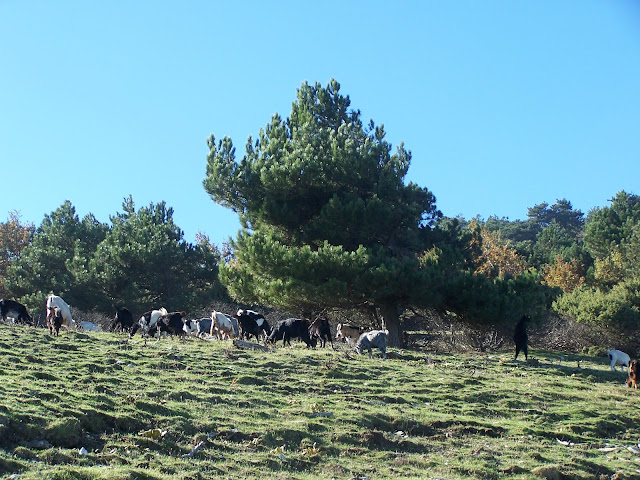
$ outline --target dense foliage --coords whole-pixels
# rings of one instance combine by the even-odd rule
[[[350,108],[350,98],[339,93],[340,85],[333,79],[327,86],[302,84],[287,120],[276,114],[254,142],[249,136],[243,157],[237,162],[232,140],[227,137],[216,143],[213,134],[208,141],[210,150],[204,187],[213,200],[238,212],[245,227],[234,242],[235,259],[221,267],[222,280],[234,296],[242,300],[301,310],[354,307],[371,310],[381,319],[392,345],[399,345],[402,330],[397,313],[408,306],[454,311],[460,318],[479,323],[501,322],[539,306],[520,302],[520,308],[512,309],[515,294],[523,298],[501,271],[497,277],[469,270],[469,245],[460,239],[466,235],[457,223],[447,222],[440,225],[441,214],[430,191],[405,180],[412,156],[401,143],[395,150],[385,139],[384,129],[371,121],[365,126],[360,117],[360,111]],[[471,285],[478,287],[470,291],[461,291]],[[480,291],[489,295],[477,296]]]
[[[0,298],[8,297],[9,293],[5,286],[5,281],[7,269],[16,259],[20,258],[23,249],[30,244],[32,234],[35,229],[33,225],[29,224],[22,224],[20,220],[20,216],[19,212],[13,211],[9,213],[8,221],[0,223]]]
[[[610,206],[593,209],[584,221],[581,211],[573,211],[570,202],[563,199],[553,206],[544,203],[529,209],[529,220],[525,222],[510,222],[506,220],[489,219],[485,225],[501,233],[505,240],[512,243],[526,259],[527,266],[540,272],[545,283],[562,289],[563,295],[559,296],[553,306],[558,313],[567,315],[576,320],[608,333],[614,332],[632,334],[640,329],[640,301],[638,288],[640,284],[640,196],[621,191],[612,199]],[[522,231],[537,231],[534,242],[529,236],[529,244],[522,241]]]
[[[130,197],[123,202],[123,212],[111,217],[111,226],[98,222],[93,215],[87,215],[81,221],[69,201],[47,216],[35,231],[31,243],[22,249],[21,254],[13,258],[4,278],[5,287],[13,296],[36,312],[44,307],[44,300],[49,293],[60,295],[70,304],[80,309],[112,312],[115,306],[126,306],[136,312],[162,305],[167,308],[184,310],[200,308],[215,298],[223,297],[226,293],[217,278],[218,251],[206,242],[194,246],[183,240],[183,233],[173,221],[173,211],[164,202],[135,210],[134,201]]]
[[[42,308],[44,304],[44,298],[50,293],[63,295],[72,306],[82,302],[85,287],[76,281],[75,271],[87,263],[99,243],[103,240],[107,230],[107,226],[98,222],[93,215],[87,215],[81,221],[70,201],[66,201],[57,210],[46,216],[34,233],[32,243],[24,248],[20,257],[15,260],[6,272],[5,286],[11,293],[33,309]]]
[[[386,141],[383,127],[362,123],[359,111],[350,108],[350,99],[339,94],[339,84],[333,81],[325,88],[303,84],[293,105],[290,117],[285,120],[276,114],[254,142],[250,136],[244,157],[237,164],[232,140],[227,137],[217,143],[210,137],[205,188],[215,201],[239,213],[245,227],[234,242],[235,260],[222,267],[222,278],[232,294],[244,300],[300,310],[333,307],[373,306],[383,315],[392,337],[399,338],[397,307],[400,302],[424,295],[433,285],[434,271],[421,267],[415,254],[423,249],[422,233],[430,230],[441,215],[435,206],[435,197],[425,188],[403,181],[409,167],[411,155],[401,144],[392,154],[392,146]]]
[[[275,114],[254,140],[250,135],[241,158],[237,159],[232,139],[210,137],[204,188],[216,202],[238,213],[243,229],[222,253],[202,235],[194,245],[185,241],[179,227],[173,221],[173,210],[163,202],[136,210],[132,198],[125,199],[120,212],[112,216],[109,224],[99,222],[91,213],[80,220],[69,200],[47,216],[38,227],[21,224],[19,212],[11,212],[8,220],[0,224],[0,296],[19,300],[37,313],[49,293],[56,293],[81,310],[111,312],[114,306],[124,305],[136,311],[163,305],[170,309],[198,309],[230,294],[238,302],[283,309],[298,314],[341,312],[355,308],[370,316],[370,323],[389,328],[392,346],[402,342],[402,311],[426,309],[480,329],[496,327],[528,313],[536,319],[551,310],[603,332],[628,335],[640,330],[640,196],[619,191],[605,208],[594,208],[586,216],[563,197],[552,204],[545,202],[529,207],[526,220],[447,218],[441,214],[432,191],[405,180],[413,156],[401,143],[394,148],[385,138],[384,127],[362,121],[360,111],[352,108],[349,97],[341,95],[339,83],[332,80],[327,86],[302,84],[288,118]]]
[[[565,295],[556,302],[556,309],[571,316],[580,321],[592,324],[603,329],[624,331],[632,333],[640,330],[640,197],[620,191],[611,201],[611,206],[592,210],[587,219],[584,232],[584,248],[593,260],[593,266],[586,282]]]

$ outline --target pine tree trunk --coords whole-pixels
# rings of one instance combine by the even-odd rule
[[[387,345],[393,348],[402,348],[403,344],[402,340],[403,336],[402,328],[400,324],[400,319],[398,314],[397,305],[393,304],[391,305],[379,305],[378,307],[382,321],[382,328],[388,330]]]

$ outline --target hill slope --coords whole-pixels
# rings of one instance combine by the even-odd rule
[[[627,478],[638,478],[640,459],[637,407],[640,392],[624,387],[625,374],[610,372],[604,358],[582,358],[578,369],[575,356],[561,361],[558,354],[535,352],[539,365],[511,361],[512,352],[489,355],[437,355],[408,351],[406,360],[386,360],[358,356],[346,348],[310,351],[299,346],[262,352],[235,349],[230,342],[189,339],[185,342],[168,339],[147,342],[117,334],[63,332],[55,339],[42,329],[0,324],[0,475],[20,474],[19,478],[82,479],[124,479],[273,478],[277,479],[516,478],[608,478],[620,471]]]

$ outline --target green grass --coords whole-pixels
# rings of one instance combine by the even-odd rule
[[[481,479],[576,478],[581,479],[640,478],[640,456],[630,450],[640,439],[637,411],[640,392],[624,387],[624,374],[610,372],[605,358],[571,356],[563,361],[557,353],[533,351],[539,365],[511,361],[512,351],[486,355],[439,355],[405,350],[406,360],[361,357],[345,349],[274,348],[267,353],[235,349],[229,342],[195,340],[148,342],[116,334],[62,332],[59,338],[50,337],[44,330],[1,324],[0,329],[0,475],[22,479],[150,479],[266,478],[283,479],[389,479],[406,478]],[[186,457],[202,441],[202,449]],[[84,446],[87,456],[78,452]]]

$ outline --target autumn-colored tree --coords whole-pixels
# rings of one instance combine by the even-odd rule
[[[566,262],[561,256],[557,256],[553,264],[546,265],[543,276],[543,282],[549,286],[561,288],[565,292],[571,292],[576,288],[584,284],[585,280],[582,265],[577,258]]]
[[[623,281],[625,277],[624,264],[624,260],[622,250],[619,246],[613,246],[608,255],[595,259],[595,273],[594,277],[598,286],[611,287]]]
[[[517,220],[511,221],[507,218],[500,218],[496,216],[491,216],[482,222],[490,231],[500,231],[501,237],[504,241],[509,241],[511,246],[521,255],[525,257],[529,257],[536,242],[537,236],[541,230],[540,225],[530,220]]]
[[[483,275],[489,278],[504,278],[509,276],[514,277],[522,273],[526,270],[526,263],[524,257],[518,254],[516,250],[510,246],[510,241],[503,241],[500,231],[491,231],[485,226],[480,227],[477,222],[471,221],[469,227],[474,234],[472,238],[472,251],[478,252],[474,260],[475,268],[474,274],[479,275]]]
[[[5,298],[9,296],[5,284],[5,277],[7,268],[17,259],[19,258],[23,249],[29,244],[35,228],[33,224],[22,224],[20,220],[21,214],[16,210],[9,212],[9,216],[8,221],[0,223],[0,298]]]

